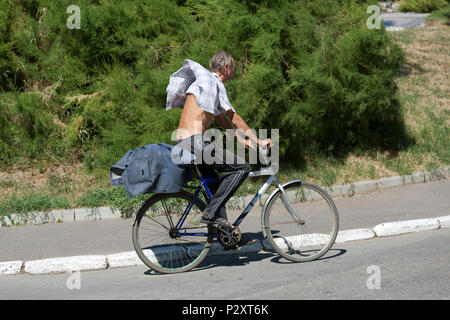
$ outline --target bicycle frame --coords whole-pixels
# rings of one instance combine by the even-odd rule
[[[290,205],[288,198],[282,186],[277,180],[273,170],[271,168],[250,172],[249,177],[269,175],[269,177],[263,185],[233,224],[234,226],[238,227],[257,202],[270,186],[273,180],[282,193],[282,201],[293,217],[298,221],[300,220]],[[209,233],[189,233],[185,231],[181,233],[182,226],[192,207],[199,195],[200,191],[204,188],[209,199],[211,199],[212,195],[207,185],[208,183],[212,183],[220,181],[219,178],[204,178],[196,166],[197,173],[201,180],[201,184],[196,189],[193,201],[188,206],[180,218],[175,227],[178,235],[185,236],[207,236]]]

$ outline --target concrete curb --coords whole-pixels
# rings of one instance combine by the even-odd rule
[[[110,268],[115,268],[131,266],[144,265],[144,264],[140,259],[135,251],[128,251],[130,252],[125,252],[107,255],[106,259]]]
[[[388,236],[399,235],[407,233],[418,232],[437,229],[441,226],[440,225],[439,221],[436,217],[435,219],[421,219],[405,221],[400,221],[385,223],[380,224],[375,226],[373,229],[377,237],[384,237]]]
[[[77,271],[85,271],[109,269],[132,266],[144,265],[137,255],[135,251],[105,255],[92,255],[64,257],[27,261],[14,261],[0,262],[0,275],[37,274],[44,274],[63,273]],[[366,240],[375,238],[402,235],[408,233],[418,232],[446,228],[450,227],[450,215],[427,219],[421,219],[390,222],[379,224],[370,229],[366,228],[343,230],[339,232],[335,243],[343,243],[351,241]],[[208,256],[214,256],[228,254],[244,253],[264,251],[273,251],[267,239],[265,239],[252,245],[242,247],[237,251],[225,251],[220,244],[214,243]],[[327,237],[326,235],[316,234],[311,244],[320,243]],[[304,240],[299,236],[288,237],[289,241],[293,243]]]
[[[6,262],[0,262],[0,275],[11,275],[20,273],[22,268],[22,261],[8,261]]]
[[[404,27],[392,26],[387,26],[389,27],[385,27],[386,31],[394,32],[406,30],[405,29]]]
[[[61,273],[77,271],[85,271],[106,269],[107,265],[106,256],[100,255],[88,255],[84,256],[78,256],[66,257],[54,258],[30,261],[24,263],[24,273],[33,274],[42,274]]]
[[[349,184],[326,187],[325,189],[333,198],[347,196],[352,196],[384,190],[405,185],[415,184],[445,180],[450,178],[450,167],[436,169],[429,172],[418,172],[411,175],[382,178],[378,180],[362,181]],[[96,208],[83,208],[59,210],[53,210],[49,212],[34,212],[25,216],[20,214],[11,214],[11,218],[5,217],[0,217],[0,226],[25,225],[62,222],[85,221],[93,221],[116,218],[122,217],[119,209],[107,207],[98,207]],[[238,209],[244,209],[247,204],[252,200],[253,196],[245,196],[241,197],[232,197],[227,203],[227,209],[231,210]],[[259,205],[262,206],[267,198],[269,194],[264,194],[259,201]]]
[[[376,236],[373,230],[371,229],[359,228],[361,229],[354,229],[339,231],[335,242],[338,243],[342,243],[352,241],[361,240],[365,240],[374,238]]]
[[[3,217],[3,222],[0,218],[0,227],[4,226],[21,225],[27,225],[51,223],[56,223],[80,221],[94,221],[121,217],[121,212],[117,209],[104,206],[105,207],[87,208],[63,209],[57,209],[46,212],[32,212],[25,215],[21,214],[11,214],[10,217]]]
[[[437,219],[439,222],[441,228],[446,228],[450,227],[450,216],[440,216],[442,217],[438,217]]]

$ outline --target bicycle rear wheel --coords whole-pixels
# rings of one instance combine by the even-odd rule
[[[149,267],[157,272],[166,273],[176,273],[188,271],[200,264],[209,252],[211,243],[208,240],[208,227],[204,224],[200,223],[201,214],[205,207],[204,202],[197,198],[184,221],[181,228],[177,228],[177,224],[185,211],[192,202],[194,198],[192,194],[184,192],[173,194],[160,194],[153,196],[144,203],[137,213],[135,222],[133,226],[133,243],[136,251],[141,260]]]
[[[315,185],[298,181],[286,185],[284,189],[288,197],[291,206],[295,212],[296,218],[293,217],[287,209],[282,199],[280,190],[271,198],[264,211],[264,226],[270,246],[283,257],[291,261],[299,262],[310,261],[317,259],[324,255],[332,246],[337,236],[339,223],[338,211],[331,197],[322,189]]]

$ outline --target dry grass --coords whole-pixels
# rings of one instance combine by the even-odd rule
[[[413,95],[420,95],[423,101],[419,101],[418,105],[436,105],[435,111],[450,110],[450,26],[445,25],[437,22],[429,22],[425,28],[414,30],[412,34],[413,40],[411,43],[400,41],[396,41],[402,48],[407,59],[404,69],[409,69],[406,77],[402,77],[398,79],[397,84],[402,92]]]
[[[59,187],[64,187],[65,193],[75,201],[83,192],[99,185],[98,179],[86,171],[81,163],[75,163],[73,164],[66,164],[58,166],[52,166],[40,169],[39,166],[18,169],[12,169],[6,172],[0,172],[0,185],[2,188],[2,198],[7,198],[13,196],[20,196],[26,193],[47,190],[50,192]]]

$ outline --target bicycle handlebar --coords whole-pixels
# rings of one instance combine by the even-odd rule
[[[261,157],[265,165],[269,164],[270,161],[267,156],[269,149],[267,146],[263,147],[263,146],[258,146],[258,150]]]

